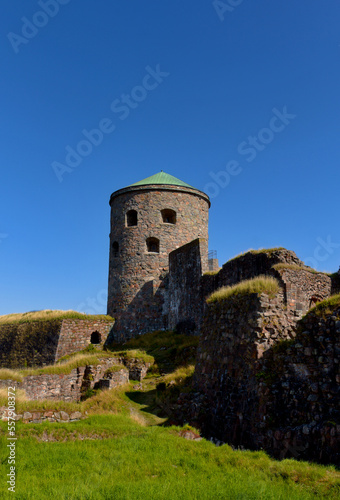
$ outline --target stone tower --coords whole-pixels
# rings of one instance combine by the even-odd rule
[[[162,171],[161,172],[113,193],[110,198],[111,218],[108,299],[108,314],[117,319],[112,333],[115,340],[122,341],[140,334],[159,329],[166,329],[168,325],[168,284],[169,253],[199,237],[208,242],[208,212],[210,205],[209,196],[174,177]],[[203,267],[207,265],[208,251],[204,260]]]

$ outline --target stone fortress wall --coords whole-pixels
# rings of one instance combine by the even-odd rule
[[[87,392],[96,389],[109,389],[117,387],[126,383],[130,380],[142,381],[146,375],[147,371],[151,364],[139,358],[127,358],[122,355],[116,356],[112,355],[103,358],[99,357],[99,363],[92,365],[86,364],[73,369],[68,373],[45,373],[24,376],[21,381],[8,379],[0,380],[0,388],[5,387],[15,387],[24,391],[27,399],[32,400],[61,400],[69,402],[73,401],[78,402],[85,397]]]
[[[175,179],[181,184],[136,184],[113,193],[110,200],[111,212],[108,312],[116,322],[65,320],[38,335],[28,326],[1,326],[0,335],[0,366],[22,366],[22,359],[30,359],[33,364],[50,364],[64,356],[83,349],[91,343],[102,345],[113,341],[120,342],[149,331],[174,329],[182,333],[200,334],[200,340],[194,377],[194,393],[180,395],[177,407],[178,423],[189,422],[201,428],[205,437],[235,446],[266,450],[277,458],[292,457],[339,464],[340,417],[339,412],[340,354],[340,308],[321,317],[309,311],[314,305],[340,291],[340,274],[328,275],[304,266],[294,253],[282,248],[248,252],[231,260],[218,269],[216,258],[208,265],[208,213],[210,202],[205,194]],[[79,400],[84,391],[95,387],[113,387],[130,379],[140,379],[145,376],[148,367],[116,360],[110,363],[126,364],[117,370],[109,371],[104,360],[102,366],[77,368],[68,375],[46,375],[26,378],[20,385],[36,399],[42,398]],[[233,295],[219,303],[206,304],[207,297],[220,288],[234,285],[263,275],[274,277],[279,285],[279,292],[273,297],[263,294]],[[8,386],[12,381],[0,381],[0,386]],[[13,359],[13,365],[4,364],[4,359]],[[172,177],[162,173],[152,177],[162,176]]]
[[[169,265],[169,253],[197,238],[208,239],[208,212],[210,204],[209,199],[205,194],[193,188],[173,185],[151,185],[149,186],[132,186],[113,193],[110,200],[111,210],[110,254],[109,271],[108,313],[116,319],[113,335],[114,340],[124,340],[148,331],[168,328],[169,300],[168,275]],[[206,245],[205,253],[201,255],[201,264],[203,269],[207,267],[208,250]]]
[[[279,459],[291,457],[340,465],[340,409],[339,405],[340,363],[340,308],[321,317],[312,311],[298,322],[294,332],[286,328],[287,322],[286,312],[282,305],[282,293],[270,299],[266,294],[231,297],[220,303],[208,304],[202,328],[194,377],[194,393],[182,396],[179,401],[179,412],[181,419],[201,428],[204,436],[212,439],[216,442],[226,442],[236,447],[265,450]]]
[[[277,458],[292,457],[339,464],[340,412],[339,408],[340,358],[340,308],[323,318],[313,314],[313,310],[303,317],[315,303],[327,298],[337,289],[338,274],[330,276],[305,267],[293,252],[281,248],[258,252],[249,252],[225,264],[218,274],[202,276],[200,291],[204,306],[202,321],[200,329],[200,340],[194,377],[194,394],[181,396],[178,406],[179,424],[187,421],[201,428],[205,436],[238,447],[266,450]],[[260,275],[274,276],[280,285],[278,294],[271,298],[264,294],[233,295],[221,302],[207,304],[205,298],[224,285],[234,285],[246,279],[251,279]],[[185,314],[191,314],[189,305]]]
[[[33,321],[22,323],[0,324],[0,367],[9,368],[19,368],[35,366],[41,366],[53,364],[64,356],[84,349],[91,344],[96,345],[103,345],[105,342],[115,322],[96,318],[94,319],[53,319],[46,321]]]

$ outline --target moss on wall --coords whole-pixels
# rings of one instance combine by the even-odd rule
[[[30,367],[38,365],[49,364],[54,362],[62,320],[60,319],[50,319],[52,320],[34,321],[23,323],[0,324],[0,366],[9,368]]]

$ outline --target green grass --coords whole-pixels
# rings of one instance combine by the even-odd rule
[[[121,365],[114,365],[109,368],[105,371],[104,375],[108,375],[112,373],[116,373],[122,370],[123,369],[127,369],[124,366],[124,365],[119,364]]]
[[[293,460],[273,461],[263,452],[234,451],[227,445],[217,447],[205,440],[198,442],[186,440],[179,436],[181,429],[177,427],[165,428],[157,426],[143,426],[124,415],[92,416],[85,421],[63,424],[17,425],[17,484],[15,498],[22,500],[40,500],[56,498],[60,500],[94,500],[99,499],[132,500],[182,500],[240,499],[283,500],[291,499],[304,500],[319,498],[337,499],[339,494],[338,486],[339,474],[331,467],[323,467]],[[6,478],[7,468],[6,437],[2,435],[0,457],[2,478]],[[12,498],[6,489],[6,483],[3,479],[0,483],[0,498]]]
[[[330,297],[320,302],[310,309],[307,315],[311,313],[321,317],[324,317],[328,315],[333,313],[334,310],[340,307],[340,294],[338,294]]]
[[[19,313],[4,315],[0,316],[0,324],[16,324],[27,323],[35,321],[49,321],[52,319],[58,319],[60,320],[65,319],[102,320],[110,322],[114,320],[112,317],[104,315],[89,315],[81,313],[71,310],[66,311],[56,310],[43,310],[33,312]]]
[[[101,359],[106,358],[111,358],[114,356],[110,353],[99,351],[96,353],[76,353],[67,357],[67,358],[53,365],[49,365],[41,368],[29,368],[18,370],[14,370],[5,368],[0,370],[0,380],[9,379],[18,381],[22,381],[23,377],[36,375],[49,374],[70,374],[73,369],[83,366],[89,365],[93,365],[95,366],[101,363]]]
[[[207,304],[223,301],[233,296],[242,296],[254,293],[260,294],[265,293],[272,297],[276,295],[279,291],[279,285],[276,279],[271,277],[265,276],[260,276],[253,279],[243,281],[233,286],[223,287],[211,294],[207,299]]]
[[[337,499],[339,495],[339,473],[331,466],[325,467],[292,460],[276,461],[269,458],[264,452],[234,451],[227,445],[217,447],[204,439],[199,442],[184,440],[182,428],[169,426],[167,411],[173,397],[178,398],[178,392],[185,392],[193,373],[198,337],[178,335],[173,332],[154,332],[129,341],[122,350],[134,357],[137,349],[153,356],[165,374],[153,373],[141,382],[143,389],[136,389],[136,382],[130,382],[116,389],[101,391],[81,403],[72,403],[53,401],[27,401],[21,391],[17,391],[17,412],[51,410],[80,411],[88,416],[86,420],[70,423],[16,424],[17,450],[17,484],[15,498],[22,500],[42,500],[55,498],[62,500],[127,500],[152,499],[181,500],[241,499],[282,500]],[[3,479],[8,472],[7,455],[7,422],[0,422],[0,474]],[[14,498],[6,489],[6,483],[4,479],[0,483],[0,498]],[[6,404],[7,390],[0,391],[0,404]],[[76,355],[65,361],[64,365],[77,361]],[[165,390],[155,390],[160,383],[164,384]],[[82,359],[93,354],[81,353]]]
[[[153,364],[155,360],[154,361],[154,357],[148,354],[144,351],[139,349],[134,349],[130,350],[116,351],[113,354],[116,356],[122,357],[128,360],[132,359],[136,359],[139,361]]]
[[[110,351],[114,354],[121,352],[131,353],[130,356],[133,357],[133,352],[137,349],[145,353],[154,359],[154,364],[149,370],[150,376],[157,375],[163,372],[170,373],[180,366],[185,366],[194,363],[199,337],[191,335],[178,334],[172,331],[157,331],[141,335],[140,337],[132,339],[125,343],[110,346]]]

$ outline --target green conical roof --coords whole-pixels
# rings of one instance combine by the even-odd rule
[[[133,186],[146,185],[156,184],[169,185],[175,185],[185,187],[194,188],[188,184],[173,176],[162,171],[160,172],[155,174],[142,180],[130,185],[129,187]]]

